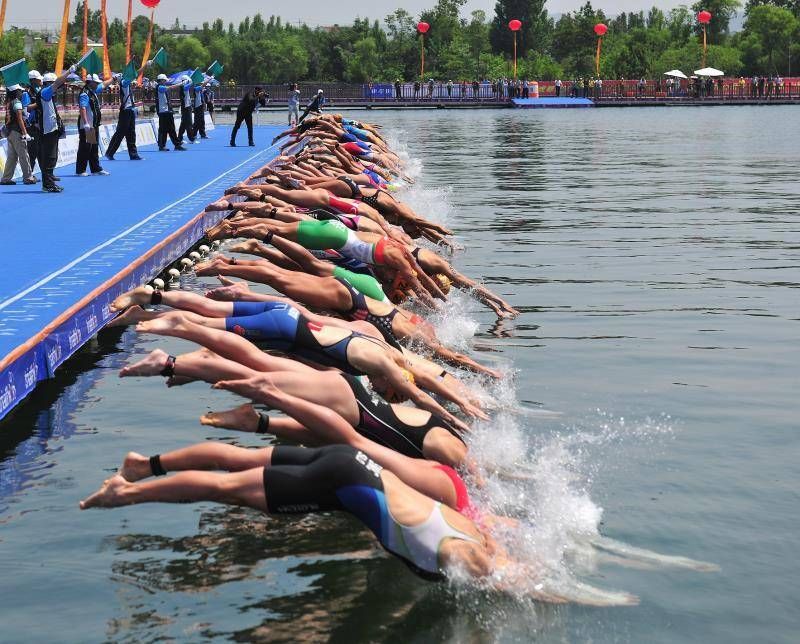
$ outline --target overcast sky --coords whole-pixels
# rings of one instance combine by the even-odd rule
[[[163,0],[156,11],[156,21],[162,25],[172,24],[176,17],[190,28],[222,16],[226,22],[233,21],[237,23],[246,16],[261,12],[265,18],[273,14],[291,22],[301,21],[313,26],[350,23],[356,16],[382,19],[387,14],[401,6],[415,15],[435,4],[435,0],[374,0],[367,2],[360,0],[339,0],[335,2],[284,0],[233,0],[226,2],[199,0]],[[63,9],[63,0],[7,0],[6,26],[15,25],[31,28],[58,30]],[[607,15],[614,15],[622,11],[646,10],[655,3],[664,10],[680,4],[691,4],[677,0],[596,0],[592,5],[605,11]],[[581,0],[548,0],[546,7],[550,13],[562,13],[576,9],[582,4]],[[489,16],[493,15],[494,0],[468,0],[465,10],[465,15],[476,9],[483,9]],[[107,0],[110,16],[126,19],[128,3],[124,0]],[[134,10],[144,14],[148,11],[138,0],[134,0]],[[91,9],[100,8],[100,0],[89,0]],[[71,11],[73,15],[78,0],[71,0]]]

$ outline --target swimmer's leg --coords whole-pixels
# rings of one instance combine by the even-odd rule
[[[135,452],[128,453],[118,474],[130,482],[156,475],[162,475],[168,472],[176,472],[188,470],[211,470],[237,472],[264,466],[270,462],[272,447],[253,449],[235,446],[215,441],[207,441],[149,458]],[[153,459],[157,460],[159,471],[153,470]]]
[[[257,467],[240,472],[223,474],[197,471],[186,471],[158,480],[134,483],[127,482],[121,475],[116,475],[107,480],[99,490],[79,503],[81,509],[96,507],[115,507],[148,502],[183,503],[189,502],[214,501],[224,504],[249,507],[266,512],[267,508],[263,480],[263,467]]]

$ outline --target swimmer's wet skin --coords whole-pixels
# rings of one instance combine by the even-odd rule
[[[258,262],[219,255],[197,266],[197,275],[219,275],[224,284],[203,297],[192,293],[140,287],[122,295],[111,304],[118,325],[135,324],[138,331],[183,338],[201,345],[201,350],[173,357],[160,350],[121,371],[120,376],[164,376],[172,387],[200,379],[285,415],[259,413],[248,403],[228,412],[205,414],[203,424],[277,435],[280,439],[326,446],[247,449],[212,441],[149,457],[130,452],[118,473],[80,503],[81,509],[153,502],[214,502],[251,508],[270,514],[349,513],[371,531],[383,548],[424,580],[469,577],[485,588],[552,603],[575,602],[598,606],[628,606],[639,602],[633,595],[593,587],[573,579],[550,580],[543,564],[516,560],[493,536],[494,529],[519,530],[520,522],[474,507],[460,470],[474,486],[485,484],[462,436],[470,427],[420,388],[457,404],[465,417],[489,419],[471,389],[434,360],[442,360],[494,378],[502,375],[443,345],[429,323],[394,302],[411,295],[432,305],[432,296],[445,300],[452,286],[468,292],[501,317],[514,317],[520,312],[488,289],[458,272],[440,253],[413,244],[411,237],[421,237],[452,250],[449,230],[411,210],[386,189],[410,184],[401,159],[387,145],[376,126],[329,114],[315,114],[281,134],[302,145],[293,155],[284,155],[225,192],[233,196],[210,204],[208,210],[237,212],[207,231],[209,239],[248,237],[234,252],[259,255]],[[587,544],[624,562],[709,571],[715,566],[680,557],[665,556],[598,536]],[[262,282],[297,300],[251,291],[247,283],[230,281],[224,275]],[[400,342],[424,343],[432,359],[410,352]],[[388,402],[379,402],[364,385],[363,374]],[[249,340],[286,355],[282,358],[262,351]],[[179,311],[145,310],[167,305]],[[391,403],[411,399],[412,407]],[[313,292],[325,288],[325,299]]]

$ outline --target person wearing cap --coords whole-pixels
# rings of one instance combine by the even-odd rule
[[[124,137],[130,160],[142,160],[138,153],[136,142],[136,121],[137,111],[133,91],[137,80],[120,78],[120,108],[117,126],[105,152],[106,159],[112,161]],[[152,61],[146,61],[135,74],[137,78],[146,68],[152,65]]]
[[[322,110],[323,98],[323,89],[318,89],[317,93],[314,99],[307,105],[303,114],[300,118],[298,122],[299,123],[303,121],[309,113],[321,114]]]
[[[39,160],[42,176],[42,191],[50,193],[57,193],[64,190],[55,183],[59,179],[53,174],[57,163],[59,140],[63,131],[63,124],[59,115],[55,100],[57,90],[75,70],[74,66],[65,71],[58,77],[53,72],[47,73],[43,76],[44,86],[39,93],[37,101],[37,108],[38,126],[41,133],[39,152]]]
[[[32,169],[35,167],[39,152],[41,133],[38,126],[37,109],[38,94],[42,87],[42,74],[37,70],[31,70],[28,75],[29,81],[29,88],[22,93],[22,103],[27,112],[26,117],[26,124],[29,136],[32,138],[27,144],[29,162]]]
[[[101,108],[98,95],[115,81],[113,77],[105,81],[101,80],[97,74],[87,74],[84,87],[79,95],[79,108],[78,125],[79,141],[76,164],[76,176],[88,176],[87,169],[88,165],[92,175],[98,176],[110,174],[102,168],[99,159],[98,132],[101,121]]]
[[[156,111],[158,115],[159,122],[158,135],[158,147],[159,151],[169,151],[166,147],[166,143],[168,136],[175,150],[180,151],[185,151],[186,149],[182,144],[176,133],[174,118],[170,100],[169,91],[182,85],[182,81],[169,85],[168,82],[168,77],[162,73],[157,76],[156,101]]]
[[[210,78],[201,83],[194,84],[192,99],[192,104],[194,127],[194,136],[196,140],[198,136],[202,139],[208,139],[205,128],[205,91],[206,85],[210,82]]]
[[[13,176],[18,162],[22,171],[24,184],[33,184],[37,182],[33,175],[28,156],[27,144],[31,138],[28,133],[25,118],[25,109],[22,103],[22,88],[18,83],[6,87],[6,111],[5,124],[8,131],[8,142],[7,155],[3,174],[0,180],[0,185],[16,185]]]
[[[247,92],[242,98],[237,108],[236,119],[231,135],[230,144],[231,147],[236,147],[235,139],[239,129],[243,122],[247,124],[248,138],[249,146],[254,146],[253,131],[253,124],[252,115],[258,105],[262,106],[266,105],[266,97],[264,92],[261,88],[256,87],[253,92]]]
[[[192,84],[190,77],[184,74],[180,79],[181,83],[179,91],[179,99],[181,122],[178,134],[178,138],[183,146],[183,135],[186,134],[187,138],[190,143],[199,143],[195,138],[193,118],[193,110],[191,90]]]
[[[290,85],[288,96],[288,119],[290,127],[296,126],[299,120],[300,115],[299,113],[300,93],[297,82]]]

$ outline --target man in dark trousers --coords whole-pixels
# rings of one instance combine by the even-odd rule
[[[256,87],[252,92],[245,93],[237,108],[235,124],[231,134],[230,147],[236,147],[235,139],[242,122],[246,123],[248,134],[249,145],[254,147],[253,132],[253,124],[252,115],[258,105],[266,106],[266,98],[264,92],[261,88]]]
[[[29,87],[23,95],[22,102],[27,111],[25,115],[28,134],[32,139],[27,143],[28,155],[31,168],[33,169],[39,156],[41,133],[38,123],[37,109],[38,95],[42,87],[42,76],[38,70],[33,70],[28,73],[29,83]]]
[[[196,83],[194,86],[194,92],[192,98],[194,125],[194,134],[195,140],[198,136],[203,139],[208,139],[205,128],[205,82],[203,83]]]
[[[168,78],[164,73],[157,75],[156,102],[156,110],[159,118],[158,141],[158,147],[159,151],[169,151],[166,147],[166,143],[168,136],[176,151],[186,151],[176,133],[173,113],[170,100],[169,91],[181,85],[181,81],[172,85],[167,85]]]
[[[78,123],[79,143],[76,162],[76,176],[87,177],[87,164],[92,175],[107,175],[110,174],[101,167],[99,159],[98,134],[101,121],[101,108],[98,95],[116,80],[112,77],[106,81],[102,81],[97,74],[89,74],[86,78],[86,83],[79,96],[79,112]]]
[[[195,130],[193,122],[193,110],[191,89],[192,85],[189,75],[184,75],[180,78],[181,82],[179,93],[179,97],[181,120],[181,124],[178,132],[178,136],[182,146],[185,132],[190,143],[196,143],[195,134]]]
[[[309,113],[321,114],[321,107],[324,100],[323,97],[323,90],[319,89],[315,97],[306,107],[304,112],[301,116],[298,122],[299,123],[303,121]]]
[[[142,160],[138,153],[136,142],[136,122],[137,110],[134,99],[133,90],[136,84],[136,79],[120,78],[120,108],[117,127],[109,143],[104,156],[111,162],[124,137],[126,141],[127,150],[130,160]],[[146,61],[136,73],[137,78],[145,68],[152,65],[152,61]]]
[[[50,193],[58,193],[64,190],[55,182],[59,180],[53,173],[57,163],[59,140],[63,130],[63,124],[60,118],[55,101],[57,89],[66,82],[67,77],[77,69],[73,66],[66,70],[58,77],[52,72],[44,74],[43,78],[44,86],[38,95],[37,116],[39,129],[41,133],[39,152],[39,161],[42,177],[42,191]]]

